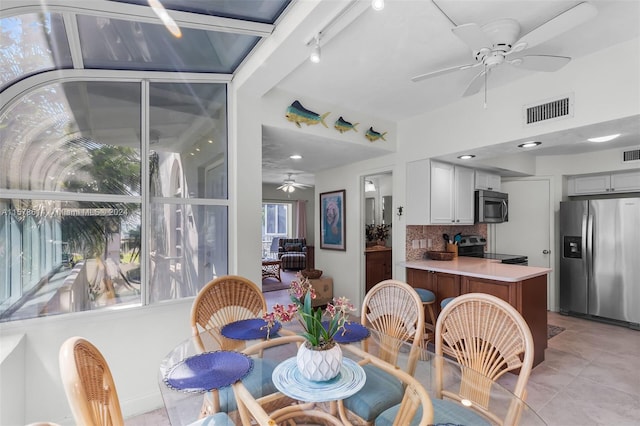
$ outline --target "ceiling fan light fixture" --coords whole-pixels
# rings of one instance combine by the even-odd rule
[[[541,142],[537,141],[530,141],[518,145],[519,148],[532,148],[541,145]]]
[[[587,139],[589,142],[600,143],[608,142],[613,140],[620,136],[620,134],[611,134],[613,135],[609,135],[600,137],[591,138]]]
[[[384,1],[385,0],[372,0],[371,5],[373,10],[378,11],[379,11],[383,10],[385,6]]]

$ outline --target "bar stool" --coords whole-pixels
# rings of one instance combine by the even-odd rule
[[[430,322],[428,323],[425,317],[425,330],[424,339],[425,341],[432,340],[435,336],[435,327],[436,321],[434,312],[433,305],[436,299],[435,295],[432,291],[425,289],[419,288],[415,288],[421,299],[423,305],[426,309],[428,313]]]
[[[447,304],[452,301],[455,297],[450,297],[443,299],[440,304],[441,309],[444,309]]]

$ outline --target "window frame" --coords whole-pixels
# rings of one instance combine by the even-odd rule
[[[236,199],[234,191],[230,185],[235,172],[234,166],[237,153],[235,144],[231,143],[233,115],[230,84],[232,76],[217,74],[201,74],[120,70],[92,70],[75,69],[49,71],[28,77],[17,82],[3,91],[3,102],[0,106],[0,115],[4,114],[16,102],[33,91],[51,84],[73,81],[82,81],[135,82],[141,85],[141,188],[142,194],[138,196],[114,195],[101,195],[89,194],[74,197],[82,201],[115,201],[140,203],[141,225],[143,232],[141,239],[141,284],[141,295],[140,302],[106,307],[99,310],[87,310],[56,314],[56,317],[83,314],[89,314],[128,308],[134,309],[150,305],[157,305],[192,298],[193,296],[151,302],[149,288],[149,263],[148,230],[151,199],[149,191],[149,165],[147,160],[150,152],[149,117],[150,113],[149,96],[149,85],[153,83],[209,83],[226,84],[227,125],[227,175],[228,189],[225,199],[185,198],[178,199],[166,198],[162,202],[186,203],[201,206],[224,206],[227,210],[227,232],[229,236],[236,222]],[[62,192],[15,190],[2,189],[2,198],[67,200],[69,194]],[[231,241],[227,240],[227,266],[233,264]],[[52,317],[39,316],[25,319],[30,322]],[[5,228],[5,234],[11,238],[10,228]],[[8,290],[13,294],[16,290],[14,286]],[[6,221],[5,225],[11,228],[11,221]],[[27,295],[29,291],[22,291],[22,295]]]

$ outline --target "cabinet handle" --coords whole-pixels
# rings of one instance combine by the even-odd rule
[[[615,188],[611,188],[610,191],[613,192],[615,191]]]
[[[491,187],[486,188],[489,190],[493,190],[493,188]]]
[[[550,254],[551,252],[552,251],[546,249],[541,252],[544,254]]]

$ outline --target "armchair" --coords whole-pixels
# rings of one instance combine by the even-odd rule
[[[282,238],[279,240],[278,253],[278,257],[281,261],[281,269],[293,269],[300,270],[306,268],[306,238]]]

